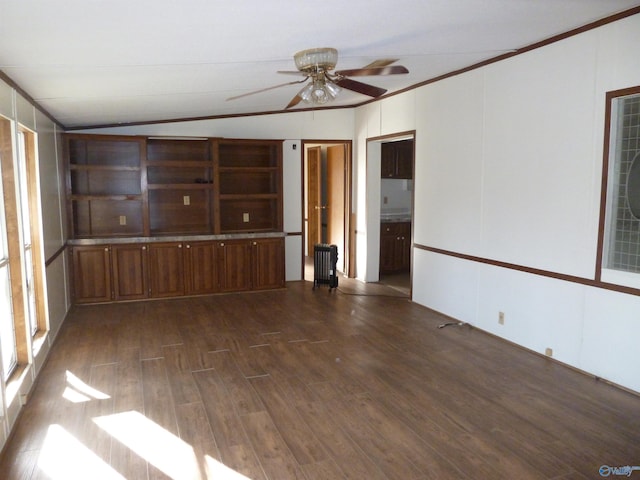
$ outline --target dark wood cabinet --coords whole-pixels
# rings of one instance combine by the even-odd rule
[[[67,196],[72,239],[92,239],[104,245],[80,245],[73,247],[74,292],[77,303],[113,301],[274,288],[284,286],[284,240],[280,238],[242,239],[243,234],[262,232],[281,232],[283,227],[282,182],[282,141],[209,138],[176,138],[121,136],[82,134],[65,134],[65,145],[67,160]],[[232,240],[218,241],[212,238],[221,234],[236,234]],[[188,239],[197,235],[207,236],[197,242]],[[125,243],[115,238],[132,237]]]
[[[215,155],[214,170],[217,174],[214,179],[214,190],[219,193],[216,197],[215,209],[219,212],[217,230],[222,233],[272,231],[282,231],[282,141],[263,141],[229,140],[224,139],[217,142],[217,155]]]
[[[139,244],[120,244],[111,246],[112,267],[113,277],[113,300],[132,300],[148,298],[148,267],[147,246]]]
[[[146,164],[150,235],[164,235],[180,233],[203,234],[211,234],[213,230],[212,205],[213,199],[213,168],[211,152],[211,141],[204,139],[147,139]]]
[[[65,139],[68,172],[67,183],[69,214],[73,238],[97,238],[171,235],[182,234],[205,234],[281,231],[283,222],[282,205],[282,141],[206,138],[183,139],[134,137],[82,134],[66,134]]]
[[[144,156],[144,139],[131,137],[68,134],[66,138],[65,147],[68,160],[67,191],[69,202],[69,216],[73,238],[80,238],[142,235],[145,231],[144,199],[142,183],[142,160]]]
[[[284,239],[276,238],[274,239],[265,239],[255,240],[251,242],[252,267],[252,285],[253,289],[270,289],[283,287],[285,282],[285,275],[284,268],[285,264],[284,251]]]
[[[73,273],[74,277],[74,297],[76,303],[88,303],[103,302],[111,300],[112,294],[111,271],[111,260],[110,251],[109,246],[99,245],[97,246],[76,246],[72,248]]]
[[[220,291],[232,291],[270,289],[283,287],[285,283],[284,260],[284,240],[280,238],[266,239],[238,240],[220,242],[217,250],[219,270],[220,286]]]
[[[251,266],[250,243],[246,240],[228,240],[217,243],[216,254],[218,261],[218,274],[220,291],[224,292],[249,290],[251,287]]]
[[[382,143],[381,148],[381,178],[409,179],[413,178],[414,140],[403,140],[399,141]]]
[[[183,251],[185,263],[185,283],[186,294],[191,295],[197,295],[214,293],[219,290],[219,283],[217,267],[216,250],[216,242],[186,242],[184,251]]]
[[[380,273],[391,273],[410,270],[411,250],[411,224],[408,222],[381,222],[380,247]]]
[[[185,262],[183,252],[184,250],[182,242],[170,242],[166,243],[156,243],[150,244],[148,248],[149,262],[149,274],[150,296],[155,298],[180,296],[185,294]]]

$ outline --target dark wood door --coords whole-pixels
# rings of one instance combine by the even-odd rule
[[[193,242],[185,245],[185,286],[187,294],[195,295],[213,293],[219,290],[219,282],[216,261],[216,243],[212,242]]]
[[[100,246],[77,246],[72,248],[72,254],[74,281],[74,290],[76,303],[84,303],[103,302],[111,300],[112,296],[110,250],[108,246],[102,245]]]
[[[179,242],[177,243],[164,243],[150,244],[149,249],[150,293],[152,297],[171,297],[185,295],[184,259],[183,256],[183,244]]]
[[[250,263],[251,257],[250,244],[247,240],[229,241],[219,242],[216,247],[216,253],[218,269],[218,274],[220,291],[224,292],[249,290],[251,287],[251,272]]]
[[[148,269],[147,246],[138,244],[126,244],[122,245],[113,245],[111,250],[112,256],[113,281],[114,293],[113,298],[116,300],[127,300],[140,299],[148,297]]]
[[[266,289],[283,287],[285,283],[284,260],[284,239],[279,238],[273,239],[261,239],[252,241],[252,246],[251,250],[252,256],[252,268],[253,272],[252,279],[252,285],[253,289]]]

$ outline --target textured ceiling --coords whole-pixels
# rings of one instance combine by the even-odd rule
[[[75,127],[276,111],[282,110],[301,87],[297,85],[287,86],[231,101],[226,98],[297,79],[276,72],[294,69],[292,56],[298,50],[317,47],[333,47],[339,49],[338,69],[358,68],[380,58],[393,58],[409,69],[410,74],[381,77],[358,77],[358,80],[388,89],[390,93],[518,49],[640,5],[638,0],[363,0],[310,2],[298,0],[236,0],[223,2],[215,0],[71,0],[56,2],[45,0],[0,0],[0,70],[66,127]],[[370,97],[344,90],[336,101],[327,106],[354,105],[367,101]],[[308,107],[302,103],[295,108]]]

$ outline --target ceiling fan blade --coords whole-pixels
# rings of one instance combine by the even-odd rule
[[[302,101],[302,97],[298,94],[297,93],[295,97],[293,97],[293,98],[285,108],[286,109],[292,108]]]
[[[386,92],[386,89],[381,88],[370,85],[347,78],[336,78],[333,82],[341,87],[350,90],[366,95],[373,97],[378,97],[382,95]]]
[[[408,69],[403,66],[398,65],[394,66],[370,67],[359,68],[357,69],[344,70],[336,71],[334,74],[344,76],[368,76],[381,75],[404,74],[409,73]]]
[[[380,67],[384,67],[398,61],[398,59],[379,59],[375,61],[361,68],[367,69],[366,68]]]
[[[228,101],[233,100],[263,92],[279,88],[284,86],[296,84],[301,83],[306,81],[306,78],[302,80],[289,82],[269,87],[254,91],[235,96],[225,99]]]

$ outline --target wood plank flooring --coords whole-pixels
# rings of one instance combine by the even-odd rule
[[[310,282],[295,282],[279,291],[131,303],[75,307],[64,325],[33,394],[0,461],[1,479],[167,479],[336,480],[512,479],[598,479],[600,466],[640,465],[640,398],[466,326],[437,329],[446,319],[384,287],[341,279],[340,290],[329,294],[326,288],[312,291]]]

